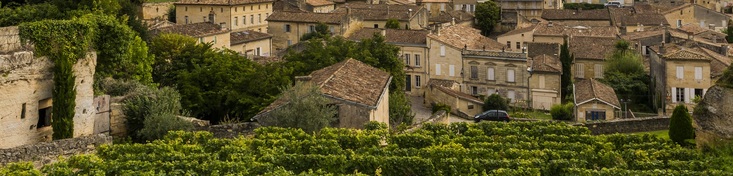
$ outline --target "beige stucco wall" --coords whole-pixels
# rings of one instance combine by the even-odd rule
[[[441,9],[441,5],[444,6],[443,12],[444,11],[451,11],[453,7],[447,2],[431,2],[429,3],[422,3],[422,4],[428,12],[430,16],[436,16],[440,15]]]
[[[412,96],[423,96],[424,90],[427,86],[428,78],[427,70],[428,64],[427,60],[428,56],[428,49],[425,47],[407,46],[401,45],[397,45],[400,49],[400,56],[404,63],[405,60],[404,55],[406,54],[410,55],[410,63],[406,63],[405,71],[408,76],[411,76],[411,84],[410,82],[411,90],[405,94]],[[416,55],[419,55],[419,65],[416,65]],[[416,81],[417,80],[416,76],[420,76],[420,82],[418,85]]]
[[[432,79],[438,79],[453,80],[460,83],[463,82],[460,74],[462,69],[462,56],[461,52],[458,48],[454,48],[439,41],[430,39],[428,36],[427,41],[429,48],[429,52],[428,57],[430,65],[426,67],[428,67],[429,77]],[[444,44],[445,50],[445,55],[443,56],[440,55],[440,46]],[[454,69],[454,75],[450,77],[450,66],[453,65]],[[440,73],[436,72],[437,67],[440,67]]]
[[[228,32],[223,32],[225,33],[221,33],[197,38],[198,43],[209,43],[209,42],[213,43],[212,47],[215,48],[225,48],[230,49],[230,33]]]
[[[614,107],[599,101],[595,100],[593,100],[593,101],[579,105],[576,106],[576,121],[579,122],[585,122],[586,120],[586,116],[585,112],[587,111],[596,110],[601,111],[605,111],[606,115],[606,120],[612,120],[616,119],[616,117],[617,111],[621,110],[619,109],[615,109]]]
[[[0,116],[0,148],[6,148],[52,140],[52,127],[36,128],[39,118],[38,109],[51,106],[52,101],[42,101],[52,99],[53,81],[53,75],[52,71],[53,63],[45,57],[34,57],[32,51],[20,51],[5,55],[0,55],[0,71],[6,74],[0,78],[0,98]],[[96,64],[96,54],[90,52],[86,58],[81,59],[73,66],[77,94],[74,120],[74,137],[89,135],[94,133],[94,118],[95,112],[93,100],[93,77]],[[25,118],[21,118],[23,104],[25,104]],[[0,33],[0,39],[4,38]]]
[[[426,101],[428,101],[428,104],[435,103],[439,103],[447,105],[451,107],[452,113],[462,112],[467,114],[471,116],[475,115],[481,112],[483,112],[482,109],[483,104],[478,103],[458,98],[449,94],[443,92],[436,88],[432,88],[428,87],[426,91]],[[472,105],[472,109],[468,108]]]
[[[694,97],[694,89],[702,89],[704,94],[711,85],[710,68],[710,63],[706,61],[690,61],[670,60],[666,60],[666,90],[667,94],[666,112],[672,114],[674,107],[678,104],[684,104],[689,107],[690,110],[694,109],[694,103],[692,100]],[[689,97],[689,102],[673,101],[676,96],[676,92],[675,88],[688,88],[690,92],[686,92],[685,95]],[[696,80],[694,76],[694,72],[695,67],[702,67],[702,80]],[[683,66],[684,70],[683,79],[678,79],[676,76],[676,66]]]
[[[150,20],[158,18],[164,20],[168,18],[168,11],[175,6],[173,4],[172,2],[161,2],[159,3],[143,3],[141,13],[142,11],[141,17],[145,20]]]
[[[601,60],[576,59],[573,64],[571,70],[572,70],[573,78],[583,78],[588,79],[593,78],[598,79],[603,78],[603,70],[600,71],[599,75],[596,76],[595,65],[601,65],[601,67],[605,67],[605,61]],[[577,74],[577,68],[578,70],[580,64],[582,64],[585,70],[583,77],[579,77],[582,75]]]
[[[313,7],[313,11],[311,12],[320,13],[328,13],[334,10],[335,9],[335,5],[327,5],[323,6],[319,6]]]
[[[365,124],[370,121],[375,121],[384,123],[389,125],[389,95],[387,90],[383,91],[382,97],[378,103],[377,108],[373,109],[360,104],[358,105],[351,102],[346,102],[342,100],[328,98],[335,103],[337,103],[339,108],[338,111],[339,120],[338,127],[343,128],[353,128],[362,129]]]
[[[543,9],[545,5],[543,1],[505,1],[500,4],[502,9],[504,10],[508,10],[517,11],[517,13],[526,17],[531,18],[536,17],[540,17],[542,13],[542,9]]]
[[[271,52],[271,46],[272,42],[271,38],[266,38],[268,39],[265,39],[254,41],[244,43],[236,44],[231,45],[231,49],[241,54],[246,54],[249,56],[253,54],[259,46],[261,54],[259,55],[264,56],[270,56]],[[251,50],[250,53],[246,51]]]
[[[290,40],[292,45],[298,43],[304,34],[308,33],[311,25],[315,26],[318,23],[305,23],[287,22],[273,21],[268,23],[269,29],[269,34],[273,35],[272,42],[272,46],[274,50],[283,49],[288,47],[287,41]],[[329,27],[329,29],[333,27],[335,35],[341,35],[343,30],[341,25],[335,24],[327,24]],[[285,25],[289,23],[291,31],[286,33],[285,29]]]
[[[527,42],[532,42],[534,37],[533,36],[533,31],[527,31],[529,32],[525,32],[511,35],[499,36],[497,39],[498,42],[505,45],[508,43],[506,42],[511,42],[510,46],[507,46],[518,51],[521,51],[521,48],[516,48],[516,42],[520,42],[520,46],[525,47]]]
[[[705,28],[708,28],[710,23],[715,25],[715,30],[718,31],[725,28],[728,24],[727,25],[727,21],[729,17],[721,14],[706,10],[705,8],[697,6],[691,6],[665,14],[664,15],[668,22],[673,28],[677,28],[678,20],[681,20],[681,25],[691,24],[700,25],[701,22],[703,22]]]
[[[532,108],[536,109],[549,110],[551,106],[556,104],[560,104],[561,100],[560,88],[561,76],[559,73],[534,73],[530,78],[530,87],[532,91],[531,95],[532,97]],[[544,79],[543,84],[545,85],[541,85],[541,79]]]
[[[210,13],[216,14],[214,21],[218,24],[225,23],[225,27],[229,28],[236,31],[241,30],[252,30],[267,33],[267,21],[265,20],[272,12],[272,2],[267,2],[265,3],[260,3],[231,6],[209,5],[190,5],[176,4],[176,23],[181,24],[186,24],[186,16],[188,16],[188,22],[191,23],[206,22]],[[254,22],[253,24],[252,18],[254,18]]]
[[[383,91],[380,99],[377,105],[377,108],[371,111],[370,116],[370,121],[375,121],[387,124],[388,127],[389,125],[389,95],[389,89],[387,85]]]

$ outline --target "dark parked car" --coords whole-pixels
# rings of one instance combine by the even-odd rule
[[[509,115],[506,111],[500,110],[490,110],[483,112],[474,116],[474,120],[475,122],[479,122],[483,120],[494,121],[504,121],[506,122],[511,120]]]

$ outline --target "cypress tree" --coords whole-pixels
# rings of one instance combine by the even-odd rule
[[[686,140],[695,138],[695,134],[694,129],[692,125],[692,120],[687,108],[681,104],[676,106],[673,112],[671,119],[670,118],[669,135],[670,139],[676,143],[684,146],[688,144]]]
[[[53,100],[52,117],[53,135],[53,139],[58,139],[73,138],[73,127],[74,125],[73,120],[75,112],[75,102],[76,96],[75,81],[75,77],[72,70],[75,58],[58,58],[54,60],[55,64],[53,81],[54,79]]]
[[[569,49],[568,42],[566,39],[561,47],[560,54],[560,59],[562,64],[561,87],[561,97],[563,104],[572,100],[572,98],[567,97],[572,96],[573,92],[572,87],[572,76],[571,69],[573,60],[573,56],[571,55]]]

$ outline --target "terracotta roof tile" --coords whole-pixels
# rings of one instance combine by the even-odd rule
[[[355,3],[347,3],[349,4],[344,4],[344,5],[341,9],[348,7],[352,9],[375,10],[385,11],[388,9],[391,11],[397,11],[406,12],[410,9],[412,9],[414,13],[422,7],[415,5],[408,5],[386,4],[377,4]]]
[[[449,88],[453,87],[456,83],[457,84],[459,83],[453,80],[435,79],[430,79],[427,84],[429,85],[433,85],[438,86]]]
[[[446,23],[449,23],[453,21],[454,18],[456,23],[458,23],[468,21],[473,21],[475,17],[471,14],[461,10],[456,10],[452,11],[444,11],[439,13],[438,16],[428,18],[430,22]]]
[[[470,95],[462,92],[453,90],[445,87],[439,86],[434,86],[432,87],[440,91],[453,96],[457,98],[469,101],[480,104],[484,104],[483,103],[481,100]]]
[[[231,45],[233,45],[247,42],[260,40],[270,38],[272,37],[272,35],[251,30],[247,30],[245,31],[235,32],[231,32],[230,35],[230,41]]]
[[[372,67],[355,59],[349,59],[313,72],[310,74],[312,82],[316,84],[320,87],[323,94],[352,102],[369,106],[376,107],[384,90],[386,90],[391,78],[390,74],[377,68]]]
[[[605,60],[607,55],[614,51],[617,39],[613,38],[591,37],[572,37],[569,42],[569,49],[576,59],[586,59],[601,60]]]
[[[692,42],[687,42],[683,44],[669,44],[664,46],[664,53],[666,53],[662,56],[669,60],[711,60],[712,57],[704,53],[701,47],[696,44]]]
[[[334,5],[335,3],[330,1],[324,0],[306,0],[306,3],[312,6],[319,6]]]
[[[409,21],[413,17],[417,15],[417,10],[421,9],[417,6],[409,5],[388,5],[376,4],[373,6],[363,6],[360,4],[349,4],[345,5],[341,8],[334,10],[334,13],[339,13],[342,15],[348,12],[347,8],[351,8],[350,13],[365,20],[374,21],[379,21],[391,19],[396,19],[399,21]],[[412,9],[412,13],[409,12],[408,9]]]
[[[506,33],[499,35],[499,37],[512,35],[519,34],[527,32],[531,32],[535,30],[536,25],[532,25],[532,26],[521,28],[517,28],[519,29],[512,30]]]
[[[625,35],[621,36],[623,39],[628,40],[635,40],[645,38],[653,37],[657,37],[661,38],[663,36],[664,32],[663,30],[652,30],[650,31],[643,31],[626,33]]]
[[[343,14],[333,13],[304,13],[296,12],[278,11],[270,15],[266,20],[269,21],[295,22],[314,23],[318,23],[320,22],[328,24],[342,24],[341,19],[342,21]]]
[[[222,29],[220,25],[215,24],[206,22],[202,22],[200,23],[194,23],[190,24],[176,25],[165,27],[160,28],[152,30],[151,33],[153,36],[165,33],[172,33],[190,36],[195,38],[217,34],[225,33],[230,31],[226,29]]]
[[[288,12],[307,12],[305,11],[300,9],[297,5],[293,4],[288,1],[282,0],[277,0],[279,1],[275,1],[272,6],[273,6],[273,12],[287,11]]]
[[[544,9],[541,18],[548,20],[611,20],[609,13],[606,9],[580,10],[559,9]]]
[[[711,67],[711,77],[715,78],[716,77],[722,76],[722,75],[727,68],[731,65],[731,58],[719,54],[713,51],[709,50],[705,48],[702,48],[705,54],[706,54],[712,58]]]
[[[532,64],[531,68],[533,72],[544,72],[561,73],[562,71],[562,66],[560,61],[559,58],[553,56],[545,55],[544,54],[535,57],[531,60]]]
[[[503,49],[506,45],[501,44],[494,40],[484,36],[480,34],[479,30],[474,28],[458,25],[451,26],[440,29],[440,36],[436,33],[428,34],[428,37],[439,41],[451,46],[455,48],[463,49],[465,45],[468,49],[479,50],[499,50]],[[511,51],[508,47],[505,51]]]
[[[197,4],[218,5],[233,5],[248,4],[257,3],[270,2],[274,2],[274,0],[177,0],[179,1],[173,4]]]
[[[618,28],[611,26],[596,26],[592,27],[576,26],[566,26],[561,23],[553,22],[553,25],[551,26],[547,23],[541,23],[536,27],[533,35],[548,36],[586,36],[609,37],[616,37],[618,33]]]
[[[463,50],[462,53],[465,57],[466,55],[471,56],[487,56],[496,57],[507,58],[522,59],[526,59],[526,55],[524,53],[514,52],[505,52],[493,50],[486,51],[482,50],[472,50],[468,49],[470,50]]]
[[[422,45],[426,45],[426,37],[429,31],[421,30],[415,30],[393,29],[387,29],[385,30],[386,35],[385,38],[388,43],[397,44],[407,44]],[[349,40],[361,40],[373,37],[374,33],[378,33],[381,34],[381,31],[386,29],[362,28],[349,36]]]
[[[544,43],[528,42],[527,45],[527,57],[533,58],[534,57],[545,54],[546,55],[552,56],[559,57],[560,45],[561,44],[553,43]]]
[[[594,79],[580,79],[574,84],[575,90],[575,100],[578,105],[583,104],[583,103],[593,99],[597,99],[606,102],[615,107],[618,108],[620,107],[620,104],[613,88]]]

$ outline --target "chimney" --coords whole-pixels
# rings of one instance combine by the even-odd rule
[[[455,18],[452,18],[451,25],[455,25],[456,21],[455,23]]]
[[[660,46],[659,44],[658,54],[660,55],[664,55],[665,53],[664,44],[663,42]]]
[[[662,27],[664,28],[664,31],[662,35],[662,42],[661,42],[662,44],[666,43],[667,38],[667,34],[669,31],[668,32],[668,27],[666,26]]]
[[[412,12],[413,10],[412,9],[408,9],[408,17],[412,17]]]
[[[308,75],[309,76],[295,76],[295,82],[307,82],[311,80],[312,78],[312,77]]]
[[[438,36],[442,35],[441,34],[441,31],[440,33],[441,29],[441,26],[440,25],[436,25],[436,31]]]
[[[548,25],[546,26],[550,27],[553,27],[553,22],[552,21],[548,21]]]

